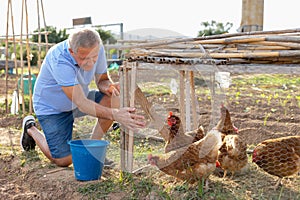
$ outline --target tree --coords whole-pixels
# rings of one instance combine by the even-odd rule
[[[68,38],[69,34],[66,33],[66,29],[62,29],[57,32],[56,27],[51,26],[47,26],[48,36],[48,43],[53,43],[55,44],[60,42]],[[104,44],[109,43],[115,43],[116,41],[116,40],[113,36],[110,31],[106,31],[100,28],[95,30],[99,33],[102,40]],[[38,35],[33,35],[32,37],[32,41],[34,42],[38,42]],[[43,43],[47,42],[45,40],[45,36],[43,33],[41,36],[41,42]],[[42,27],[41,32],[45,31],[44,27],[43,29]],[[37,30],[33,31],[36,33],[39,31]]]
[[[95,30],[99,33],[101,38],[103,42],[103,44],[109,43],[110,44],[116,43],[116,40],[112,34],[111,31],[106,31],[100,28]]]
[[[70,35],[66,33],[66,29],[62,29],[58,31],[57,32],[56,27],[51,26],[47,26],[48,38],[48,43],[51,43],[56,44],[67,39],[69,36]],[[101,29],[97,29],[95,30],[99,33],[102,40],[104,44],[109,43],[114,43],[117,41],[116,40],[113,36],[110,31],[105,31]],[[38,52],[38,51],[35,46],[30,50],[32,50],[31,53],[33,56],[31,63],[33,65],[37,64]],[[36,34],[32,36],[31,41],[38,43],[38,35]],[[41,56],[42,60],[44,58],[46,54],[45,49],[42,48],[41,52]],[[44,34],[41,34],[41,43],[45,43],[46,42]],[[42,28],[40,32],[44,32],[46,28]],[[38,33],[38,29],[33,32]],[[26,54],[26,50],[24,50],[25,52]]]
[[[203,25],[204,29],[198,32],[198,37],[212,35],[216,35],[221,34],[228,33],[228,31],[232,28],[233,24],[228,22],[224,25],[223,23],[217,22],[213,20],[209,23],[210,22],[202,22],[201,25],[202,27]]]
[[[55,43],[55,44],[60,42],[68,38],[69,35],[66,33],[66,29],[62,29],[57,32],[56,29],[56,27],[51,26],[47,26],[48,36],[48,43]],[[34,42],[38,42],[38,35],[33,35],[32,40]],[[46,42],[44,33],[43,35],[42,33],[41,38],[41,42],[44,43]],[[45,28],[43,28],[42,27],[41,32],[45,31]],[[37,33],[39,31],[37,30],[33,31]]]

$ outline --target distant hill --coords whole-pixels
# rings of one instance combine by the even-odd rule
[[[141,29],[137,29],[125,32],[124,33],[124,39],[127,40],[149,40],[153,39],[172,38],[180,38],[187,37],[182,34],[171,30],[156,28],[145,28]]]

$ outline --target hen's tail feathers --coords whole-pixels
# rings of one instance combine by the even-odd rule
[[[199,142],[201,141],[202,144],[200,148],[199,149],[199,157],[202,158],[203,158],[209,154],[213,151],[215,151],[216,154],[218,150],[221,146],[222,145],[221,132],[215,129],[214,129],[210,131],[209,131],[205,137],[201,140]]]

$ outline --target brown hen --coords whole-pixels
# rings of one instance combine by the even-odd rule
[[[231,172],[231,178],[233,178],[234,173],[241,170],[246,167],[248,163],[247,150],[247,145],[242,139],[242,138],[237,135],[238,130],[232,122],[230,114],[227,108],[223,104],[221,107],[221,117],[216,127],[222,134],[222,145],[220,149],[219,148],[217,167],[221,168],[224,172],[223,178],[227,177],[226,176],[228,171]]]
[[[247,146],[245,142],[237,135],[226,135],[223,140],[223,142],[221,148],[219,149],[217,167],[223,168],[224,172],[223,178],[225,178],[227,174],[228,171],[231,172],[231,178],[233,178],[234,173],[241,170],[245,167],[246,167],[248,163],[248,159],[246,151],[247,150]]]
[[[176,149],[186,146],[187,146],[203,138],[204,136],[204,130],[202,126],[199,126],[198,129],[192,131],[186,132],[184,132],[183,127],[181,123],[181,121],[179,117],[170,112],[167,121],[169,132],[168,139],[167,137],[165,148],[165,153],[169,152]]]
[[[161,155],[149,155],[148,158],[149,163],[158,167],[162,171],[167,174],[175,177],[181,180],[185,180],[191,183],[200,180],[205,179],[215,170],[218,151],[221,145],[221,133],[216,130],[212,130],[202,139],[187,146],[185,146]]]
[[[275,185],[274,189],[276,189],[281,183],[282,178],[293,175],[300,171],[300,136],[289,136],[273,139],[269,139],[262,142],[257,145],[253,151],[252,160],[259,167],[269,174],[279,177],[279,179]]]
[[[215,128],[221,132],[222,134],[222,140],[226,135],[235,134],[238,132],[238,128],[234,126],[233,122],[232,124],[231,116],[228,109],[223,105],[221,105],[221,110],[220,108],[221,114],[221,115],[220,119],[217,124]]]

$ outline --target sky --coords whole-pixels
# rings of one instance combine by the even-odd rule
[[[78,1],[70,0],[43,0],[45,20],[47,26],[53,26],[59,29],[72,27],[72,18],[91,17],[93,25],[118,24],[123,22],[123,32],[129,32],[137,29],[154,28],[170,30],[189,37],[196,37],[199,30],[203,29],[201,22],[209,21],[213,20],[224,23],[231,22],[233,26],[230,32],[237,32],[241,22],[242,10],[242,0],[186,0],[182,1],[166,0],[154,0],[150,1],[134,0],[107,0],[103,1],[91,0]],[[277,30],[293,28],[300,28],[298,0],[287,0],[283,1],[275,0],[264,0],[264,30]],[[8,27],[9,34],[12,34],[13,27],[15,34],[20,34],[21,27],[22,5],[21,0],[12,0],[12,10],[9,14]],[[27,6],[28,16],[28,31],[31,33],[38,28],[38,10],[37,1],[32,0],[28,0]],[[6,35],[7,25],[7,6],[8,0],[0,0],[0,36]],[[40,26],[44,28],[44,20],[41,7],[41,1],[39,0],[40,22]],[[119,32],[119,26],[111,26],[108,28],[115,32]],[[23,29],[23,33],[26,32],[25,14],[24,13]],[[11,12],[14,17],[14,25],[12,27]]]

